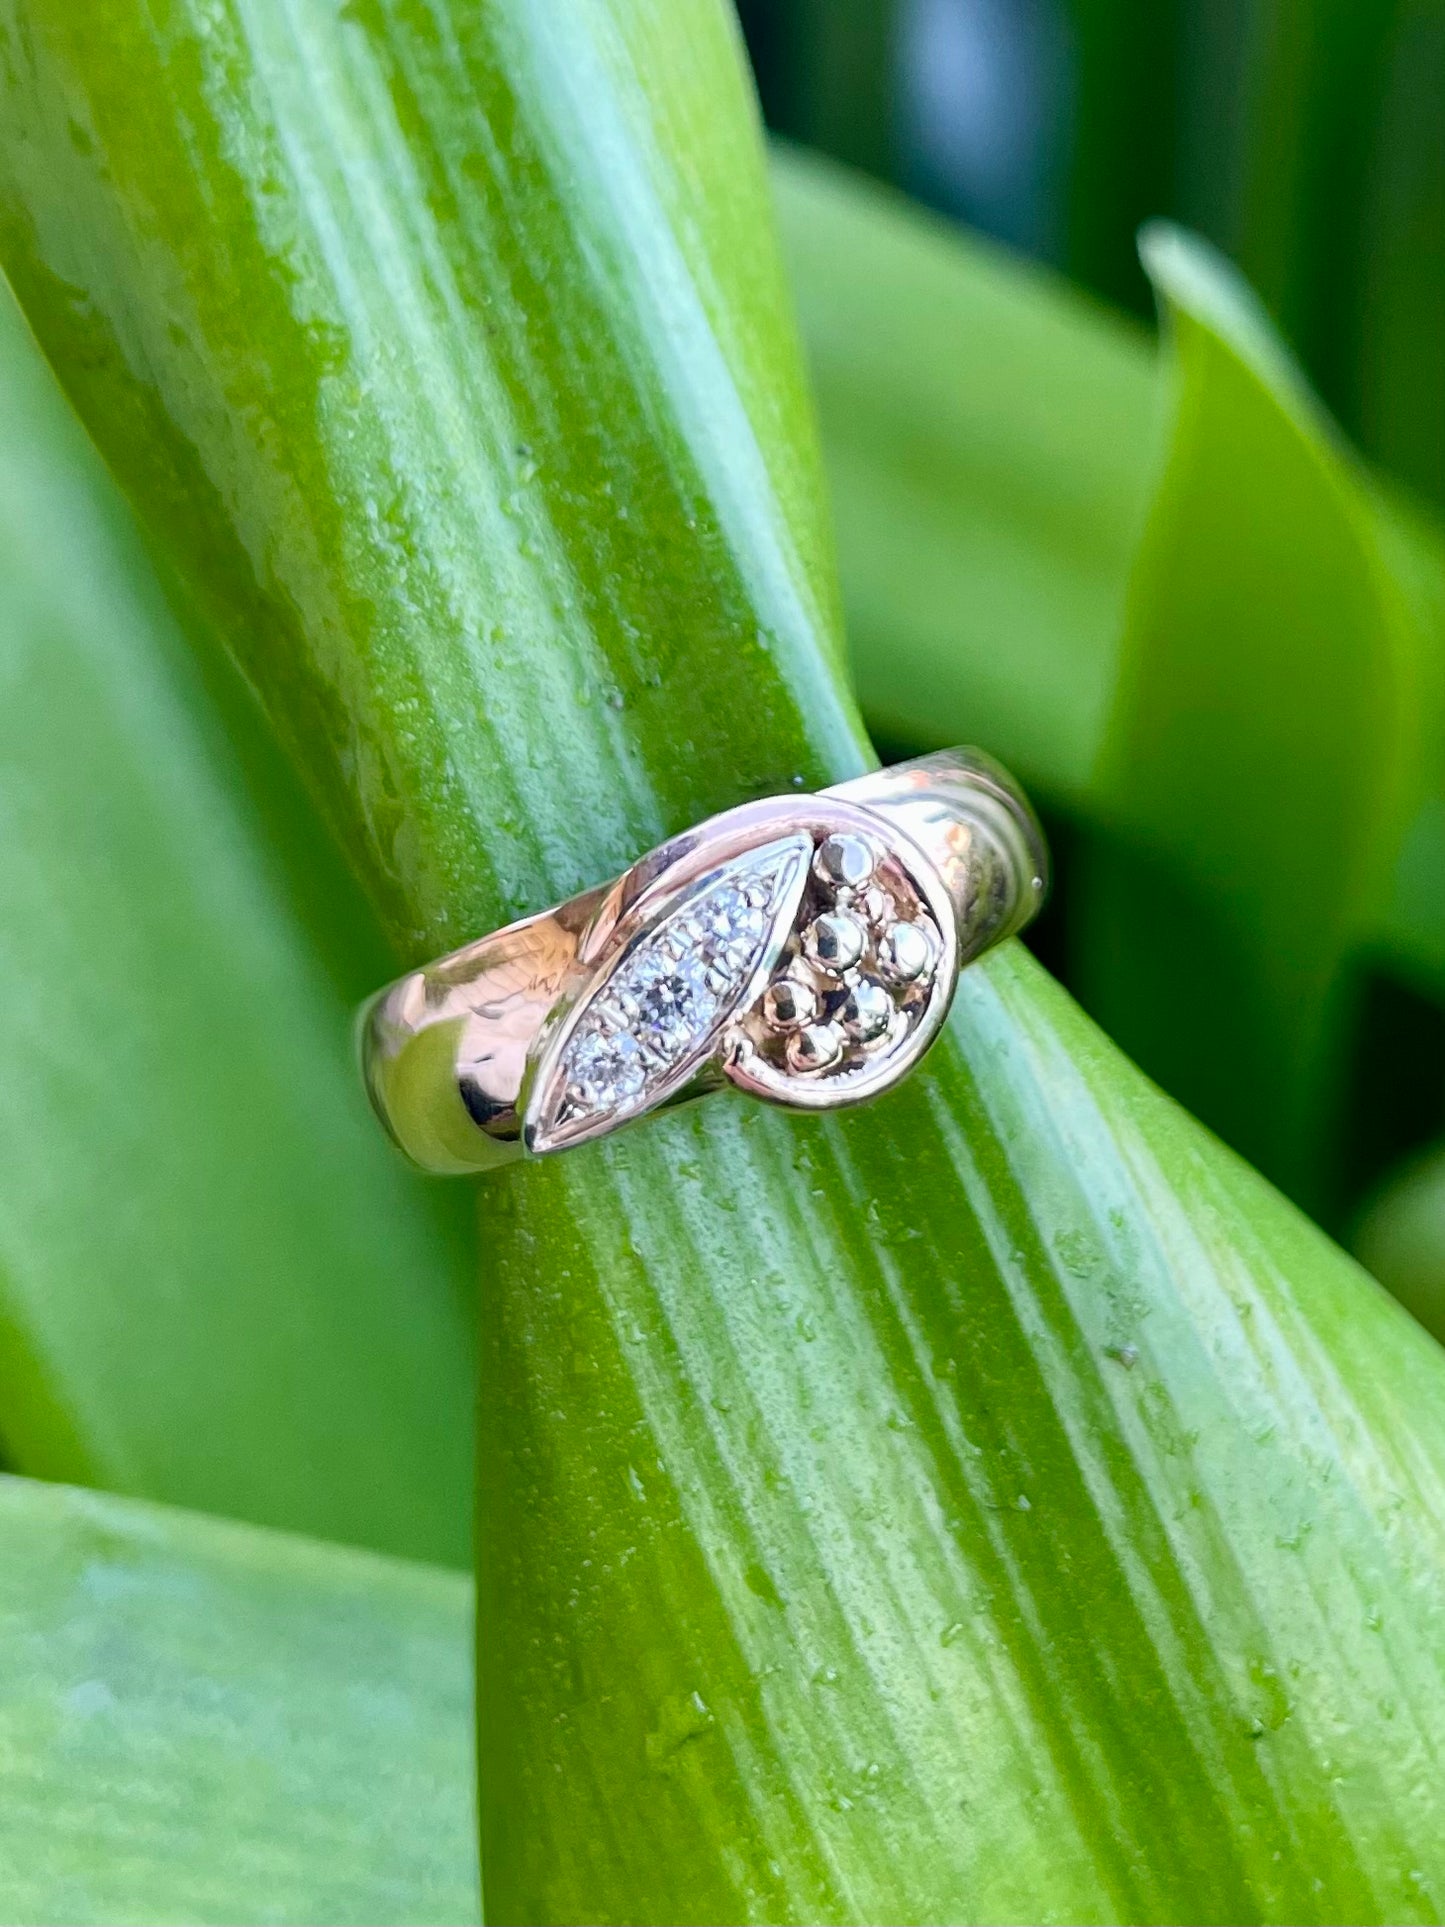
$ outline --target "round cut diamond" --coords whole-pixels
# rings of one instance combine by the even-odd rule
[[[642,1042],[662,1056],[671,1056],[706,1030],[716,1010],[716,1000],[709,985],[702,956],[696,951],[672,958],[658,948],[640,954],[624,974],[616,989],[617,1000],[639,1026]]]
[[[749,900],[749,894],[735,885],[725,884],[705,899],[698,916],[701,931],[703,953],[708,962],[721,961],[729,962],[745,953],[751,953],[761,942],[768,926],[764,907]]]
[[[637,1096],[646,1085],[647,1063],[638,1040],[626,1031],[614,1033],[591,1026],[572,1044],[568,1058],[569,1088],[575,1098],[589,1110],[615,1107]]]

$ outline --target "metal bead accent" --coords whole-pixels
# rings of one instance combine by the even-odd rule
[[[893,902],[888,893],[876,883],[852,894],[849,906],[855,913],[865,918],[875,930],[886,926],[895,915]]]
[[[839,1061],[843,1051],[843,1040],[838,1030],[830,1024],[808,1025],[787,1038],[786,1055],[789,1068],[800,1074],[818,1073],[828,1069]]]
[[[801,978],[783,977],[771,982],[764,994],[762,1007],[764,1020],[771,1029],[780,1032],[794,1031],[813,1023],[819,1013],[819,999],[812,985]]]
[[[811,853],[811,876],[800,915],[777,971],[748,1012],[744,1035],[735,1046],[765,1079],[826,1080],[829,1089],[879,1080],[880,1068],[908,1039],[929,1008],[929,990],[945,950],[939,931],[904,870],[900,878],[885,847],[866,831],[838,830],[823,836]],[[740,893],[750,916],[763,914]]]
[[[814,860],[814,870],[820,881],[835,888],[859,889],[866,885],[873,875],[877,866],[877,855],[864,837],[851,833],[838,833],[827,837],[818,848]]]
[[[893,1001],[884,987],[870,979],[865,979],[847,992],[837,1012],[837,1020],[850,1038],[861,1043],[871,1041],[885,1034],[894,1013]]]
[[[881,938],[878,945],[878,960],[881,973],[888,982],[898,985],[913,983],[930,975],[934,960],[934,945],[927,931],[917,923],[901,921],[892,925]]]
[[[863,956],[867,941],[867,929],[860,919],[848,911],[835,911],[819,916],[806,930],[803,941],[806,954],[820,969],[831,975],[840,976],[856,966]]]

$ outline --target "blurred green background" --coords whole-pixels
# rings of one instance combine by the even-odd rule
[[[1445,4],[1422,0],[744,0],[741,13],[767,123],[794,150],[780,155],[784,226],[819,393],[851,634],[868,722],[885,755],[964,734],[1010,758],[1039,795],[1059,857],[1060,882],[1035,947],[1133,1056],[1375,1268],[1438,1331],[1445,1329],[1445,1173],[1430,1150],[1445,1130],[1445,979],[1438,936],[1445,877],[1437,852],[1441,555],[1438,514],[1445,499]],[[1139,230],[1162,219],[1214,244],[1264,304],[1256,335],[1300,431],[1293,452],[1200,367],[1192,389],[1186,342],[1160,349]],[[849,163],[943,219],[918,226],[913,258],[839,208],[801,148]]]
[[[1006,1917],[1117,1918],[1439,1918],[1440,1353],[1291,1209],[1154,1095],[1014,948],[968,978],[955,1042],[884,1127],[788,1137],[765,1115],[663,1129],[483,1192],[481,1325],[470,1195],[402,1171],[364,1113],[349,1015],[393,953],[242,682],[250,676],[409,956],[569,891],[776,770],[842,768],[854,754],[810,438],[728,17],[693,5],[178,0],[76,13],[60,0],[0,3],[0,253],[21,302],[0,309],[0,1394],[1,1506],[0,1664],[1,1889],[15,1918],[233,1918],[264,1887],[277,1918],[470,1918],[477,1880],[466,1724],[472,1464],[481,1466],[484,1805],[495,1906],[562,1870],[589,1898],[549,1917],[693,1918],[710,1880],[796,1881],[786,1917],[815,1918],[813,1867],[868,1896],[838,1918]],[[1065,5],[1062,0],[746,0],[785,255],[813,377],[857,687],[882,755],[977,740],[1017,770],[1048,816],[1060,881],[1035,945],[1122,1047],[1445,1332],[1445,488],[1441,414],[1444,5]],[[733,1706],[761,1741],[734,1783],[710,1765]],[[801,1787],[789,1857],[753,1822],[782,1783]]]
[[[1134,247],[1138,226],[1161,215],[1185,224],[1228,253],[1258,292],[1332,412],[1365,452],[1437,502],[1445,501],[1445,112],[1445,7],[1436,0],[742,0],[740,10],[769,127],[901,187],[919,200],[1048,263],[1110,302],[1147,317],[1154,305]]]

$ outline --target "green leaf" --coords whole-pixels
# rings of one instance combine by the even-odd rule
[[[1378,536],[1374,500],[1249,295],[1217,255],[1174,229],[1146,231],[1144,257],[1170,321],[1174,382],[1167,454],[1134,568],[1116,683],[1095,773],[1101,814],[1121,835],[1090,853],[1079,901],[1080,992],[1092,1013],[1172,1091],[1187,1099],[1231,1142],[1317,1210],[1329,1195],[1330,1157],[1342,1104],[1350,962],[1377,926],[1410,801],[1416,638],[1413,607]]]
[[[824,1122],[715,1102],[483,1186],[480,1797],[489,1905],[500,1919],[690,1921],[1011,1918],[1434,1918],[1445,1895],[1445,1807],[1429,1749],[1445,1710],[1445,1358],[1348,1260],[1139,1077],[1016,947],[966,976],[950,1038],[885,1106]],[[657,835],[752,790],[843,773],[864,756],[842,685],[818,480],[781,300],[745,87],[725,14],[708,0],[646,10],[589,0],[428,9],[251,1],[77,18],[61,0],[7,0],[0,12],[0,245],[84,416],[178,564],[210,597],[398,927],[433,944],[607,874]]]
[[[819,387],[827,461],[839,509],[844,587],[865,714],[889,742],[918,747],[981,735],[1089,835],[1068,876],[1073,965],[1085,1004],[1166,1086],[1316,1208],[1328,1198],[1355,974],[1366,955],[1445,995],[1445,705],[1445,542],[1419,511],[1380,488],[1339,442],[1246,292],[1215,255],[1174,230],[1156,230],[1147,255],[1171,320],[1157,371],[1144,342],[1043,277],[825,166],[775,161],[788,252]]]
[[[267,1921],[286,1923],[460,1922],[479,1918],[468,1740],[470,1587],[462,1576],[110,1497],[0,1478],[0,1909],[8,1919],[44,1923]]]
[[[1143,334],[1054,281],[829,165],[782,148],[772,158],[782,232],[820,410],[859,699],[875,732],[891,741],[938,748],[961,739],[984,741],[1051,803],[1086,808],[1117,659],[1128,573],[1149,498],[1159,388]]]
[[[775,1129],[772,1119],[680,1120],[618,1144],[606,1176],[564,1159],[509,1201],[531,1269],[514,1266],[484,1331],[485,1451],[503,1455],[512,1481],[483,1491],[483,1759],[512,1794],[484,1808],[487,1880],[517,1911],[562,1921],[607,1904],[632,1919],[866,1919],[1434,1918],[1443,1877],[1438,1809],[1413,1723],[1441,1700],[1441,1358],[1432,1343],[1312,1229],[1137,1076],[1016,951],[964,978],[953,1053],[868,1123]]]
[[[0,984],[0,1432],[12,1467],[459,1563],[469,1552],[473,1343],[464,1275],[470,1247],[450,1201],[409,1177],[378,1141],[355,1084],[348,1011],[387,954],[306,821],[306,807],[230,679],[203,686],[124,512],[2,287],[0,294]]]
[[[1231,211],[1232,240],[1242,266],[1328,395],[1350,397],[1369,267],[1377,232],[1371,209],[1391,56],[1405,16],[1415,10],[1415,0],[1386,0],[1364,8],[1345,0],[1294,0],[1271,16],[1268,30],[1240,34],[1239,120],[1228,136],[1237,146],[1235,206]],[[1434,386],[1432,367],[1415,372],[1421,386]],[[1428,62],[1429,41],[1419,50]]]
[[[1365,258],[1355,305],[1356,341],[1345,373],[1366,447],[1386,466],[1439,504],[1445,504],[1445,388],[1438,379],[1438,346],[1445,329],[1445,59],[1445,8],[1436,0],[1407,0],[1395,9],[1386,53],[1374,154],[1363,183]]]
[[[1370,1201],[1353,1233],[1352,1247],[1370,1272],[1437,1338],[1445,1333],[1445,1147],[1437,1147],[1410,1159],[1404,1169],[1395,1173]]]
[[[10,182],[3,219],[14,280],[63,379],[115,467],[212,612],[357,859],[399,945],[421,957],[627,862],[666,825],[660,792],[678,784],[720,805],[735,799],[740,765],[773,786],[862,762],[855,722],[815,639],[835,629],[821,505],[800,378],[776,379],[784,294],[765,274],[746,310],[729,297],[758,244],[759,198],[734,178],[745,92],[729,30],[708,4],[696,49],[694,10],[628,25],[593,6],[495,11],[465,25],[401,28],[386,0],[287,9],[263,3],[89,23],[79,42],[60,15],[24,4],[1,12]],[[623,81],[634,40],[660,36],[678,84],[658,99]],[[704,222],[665,155],[712,136]],[[589,272],[559,276],[555,237],[590,221]],[[599,140],[633,166],[626,199],[591,181]],[[428,115],[461,87],[467,116],[455,137],[433,141]],[[453,251],[430,268],[411,234],[417,218],[439,225]],[[789,673],[814,696],[806,729],[785,696],[757,705]],[[109,246],[121,249],[105,292],[75,300]],[[632,262],[637,228],[668,240],[643,276]],[[78,129],[57,174],[50,104]],[[492,125],[519,145],[506,169],[492,150]],[[732,689],[733,727],[717,732],[716,705]],[[726,82],[733,113],[718,118],[710,98]],[[656,543],[655,567],[633,568],[636,548]]]

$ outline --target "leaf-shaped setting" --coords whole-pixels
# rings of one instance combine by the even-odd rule
[[[713,1050],[722,1027],[757,996],[789,939],[813,854],[813,838],[804,833],[777,839],[668,894],[663,909],[625,937],[614,959],[543,1048],[523,1129],[527,1148],[537,1155],[577,1143],[656,1107],[686,1083]]]

